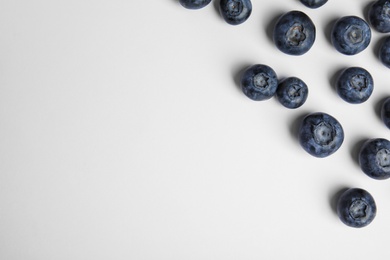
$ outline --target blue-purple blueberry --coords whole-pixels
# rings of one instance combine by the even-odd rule
[[[384,40],[380,47],[379,52],[379,57],[380,61],[387,67],[390,68],[390,36],[387,36]]]
[[[188,9],[194,9],[192,10],[199,9],[200,9],[208,5],[211,1],[212,0],[179,0],[180,4],[184,7]]]
[[[344,133],[343,129],[341,125],[335,118],[328,114],[321,112],[313,113],[306,116],[303,120],[300,126],[298,134],[298,138],[300,143],[304,150],[313,156],[321,158],[327,157],[337,151],[341,146],[343,142],[344,138]]]
[[[368,12],[368,19],[372,27],[379,32],[383,33],[387,33],[390,32],[390,1],[388,0],[378,0],[371,5]]]
[[[371,40],[371,30],[368,24],[364,20],[359,17],[355,16],[346,16],[337,20],[334,25],[332,29],[331,36],[331,41],[336,50],[343,54],[348,55],[354,55],[366,49],[369,44]]]
[[[349,103],[355,104],[359,104],[365,102],[371,95],[373,91],[374,86],[374,82],[372,76],[368,71],[363,68],[359,67],[351,67],[344,70],[339,76],[337,80],[336,86],[336,90],[339,96],[344,100]]]
[[[236,25],[240,24],[244,22],[250,17],[252,10],[252,5],[251,0],[221,0],[220,3],[220,12],[222,16],[226,22],[232,25]]]
[[[341,221],[348,226],[356,228],[361,228],[366,226],[370,224],[374,219],[377,211],[377,207],[374,199],[372,195],[367,191],[363,189],[359,188],[350,188],[343,192],[339,198],[337,204],[337,213]]]
[[[328,0],[300,0],[302,4],[303,4],[308,7],[313,9],[318,8],[324,5]]]
[[[260,64],[256,64],[247,68],[244,72],[241,78],[241,82],[240,82],[242,90],[246,96],[255,101],[260,101],[269,99],[274,96],[278,85],[278,81],[277,76],[274,70],[270,67],[266,65]]]
[[[280,82],[276,91],[276,95],[281,104],[286,107],[292,109],[298,108],[304,104],[308,96],[308,88],[304,81],[296,77],[288,77]]]
[[[384,101],[381,106],[381,112],[380,110],[381,116],[381,118],[386,127],[390,129],[390,97],[387,97]]]
[[[374,179],[381,180],[388,179],[390,176],[390,143],[387,139],[381,138],[373,138],[365,141],[361,148],[359,152],[359,163],[362,170],[365,174]]]
[[[304,13],[300,11],[289,11],[278,18],[273,31],[273,39],[276,46],[279,50],[287,54],[292,55],[302,55],[308,51],[313,45],[315,41],[316,35],[316,29],[314,24],[310,18]]]

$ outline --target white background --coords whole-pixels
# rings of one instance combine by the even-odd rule
[[[356,159],[359,148],[365,139],[377,137],[390,138],[390,131],[380,121],[378,109],[384,97],[390,94],[390,72],[377,58],[378,43],[384,35],[373,31],[372,42],[366,50],[355,56],[341,55],[329,42],[330,27],[336,19],[349,14],[365,17],[369,0],[331,0],[319,9],[309,9],[296,0],[253,0],[253,12],[248,21],[238,26],[230,26],[219,16],[217,1],[200,10],[186,10],[175,0],[57,0],[1,0],[0,5],[0,260],[84,260],[129,259],[133,260],[284,259],[389,259],[388,239],[390,231],[390,182],[370,179],[360,169]],[[243,68],[256,63],[268,64],[282,78],[293,76],[302,78],[309,87],[309,99],[296,111],[285,108],[275,99],[259,102],[248,99],[237,84]],[[301,148],[296,137],[297,122],[308,112],[327,112],[339,120],[345,130],[345,142],[334,155],[322,159],[312,157]],[[316,43],[304,56],[289,56],[278,51],[271,40],[272,26],[279,15],[290,10],[302,10],[311,17],[317,28]],[[366,228],[354,229],[341,223],[334,211],[335,197],[345,187],[359,187],[368,190],[376,199],[378,210],[376,219]],[[359,105],[348,104],[336,95],[333,84],[338,71],[349,66],[362,66],[371,73],[375,82],[374,92],[368,101]]]

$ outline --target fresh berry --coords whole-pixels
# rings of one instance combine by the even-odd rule
[[[336,90],[340,97],[348,103],[357,104],[365,102],[371,95],[373,91],[374,85],[373,79],[370,73],[366,70],[360,67],[351,67],[344,70],[340,75],[337,80],[336,86]]]
[[[243,91],[246,96],[253,100],[259,101],[269,99],[274,96],[278,85],[278,81],[276,73],[273,69],[266,65],[261,64],[253,65],[246,69],[241,78],[241,87]]]
[[[328,114],[320,112],[312,113],[306,116],[303,120],[299,129],[298,135],[299,141],[304,150],[313,156],[321,158],[326,157],[332,154],[338,150],[342,144],[344,139],[344,132],[342,127],[340,123],[333,117]]]
[[[380,47],[379,52],[379,57],[380,61],[387,67],[390,68],[390,36],[387,36],[384,40]]]
[[[318,8],[325,4],[328,0],[300,0],[301,2],[301,3],[310,8],[314,8],[312,9]]]
[[[306,84],[300,79],[296,77],[290,77],[281,81],[278,86],[276,93],[277,98],[283,106],[293,109],[302,106],[305,102],[308,96],[308,88]]]
[[[364,173],[370,177],[379,180],[389,179],[390,175],[390,143],[387,139],[381,138],[368,139],[370,140],[365,141],[360,150],[359,155],[359,163],[361,168]]]
[[[376,215],[377,209],[375,201],[373,197],[370,193],[363,189],[359,188],[350,188],[341,194],[338,200],[337,207],[337,213],[341,221],[345,224],[351,227],[358,228],[364,227],[372,222]]]
[[[277,21],[273,31],[273,39],[276,46],[279,50],[287,54],[292,55],[301,55],[307,52],[313,46],[316,36],[316,29],[314,24],[310,18],[304,13],[300,11],[291,11],[282,15]]]
[[[379,32],[383,33],[387,33],[390,32],[390,1],[388,0],[378,0],[371,5],[368,12],[368,19],[372,27]]]
[[[240,24],[244,22],[248,19],[251,14],[252,10],[252,4],[250,0],[221,0],[220,3],[220,11],[222,16],[226,22],[232,25],[236,25]]]
[[[331,37],[331,41],[336,50],[343,54],[348,55],[354,55],[366,49],[369,44],[371,40],[371,30],[368,24],[362,19],[356,16],[346,16],[337,20],[332,29]]]

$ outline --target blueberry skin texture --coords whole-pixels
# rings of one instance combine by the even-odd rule
[[[301,145],[305,151],[311,155],[319,158],[323,158],[328,156],[332,154],[338,150],[342,144],[344,139],[344,132],[342,127],[340,123],[333,117],[328,114],[321,112],[313,113],[306,116],[303,120],[300,126],[298,134],[298,138]]]
[[[300,79],[296,77],[289,77],[280,82],[276,91],[276,95],[281,104],[287,108],[294,109],[302,106],[305,102],[308,96],[308,88],[306,84]]]
[[[250,0],[221,0],[220,3],[220,12],[223,18],[227,23],[232,25],[236,25],[240,24],[244,22],[250,17],[252,10],[252,4]]]
[[[341,194],[338,200],[337,205],[337,213],[341,221],[348,226],[356,228],[361,228],[366,226],[370,224],[374,219],[377,211],[377,207],[374,199],[372,195],[367,191],[363,189],[359,188],[350,188]]]
[[[188,9],[197,10],[195,9],[200,9],[208,5],[211,1],[212,0],[179,0],[180,4],[184,7]]]
[[[371,30],[368,24],[362,19],[356,16],[346,16],[337,20],[332,29],[331,36],[331,41],[336,50],[343,54],[348,55],[354,55],[366,49],[369,44],[371,40]]]
[[[379,52],[379,59],[386,67],[390,68],[390,36],[387,36],[384,40],[380,47]]]
[[[243,74],[241,78],[241,87],[245,95],[251,99],[256,101],[260,101],[269,99],[274,96],[277,89],[278,83],[277,75],[274,70],[270,67],[266,65],[260,64],[255,64],[246,69]]]
[[[373,138],[375,139],[370,139],[365,142],[362,146],[359,152],[359,164],[363,172],[370,177],[374,179],[380,180],[384,180],[390,178],[390,143],[387,139],[381,138]]]
[[[314,24],[310,18],[304,13],[300,11],[290,11],[281,16],[277,21],[274,28],[273,33],[273,39],[276,46],[279,50],[287,54],[292,55],[302,55],[308,51],[313,46],[316,36],[316,29]]]
[[[368,19],[372,27],[379,32],[384,33],[390,32],[390,1],[388,0],[381,0],[374,2],[370,7],[368,13]]]
[[[344,70],[340,75],[337,80],[336,86],[336,90],[339,96],[344,100],[349,103],[354,104],[359,104],[365,102],[371,95],[373,91],[374,85],[373,79],[370,73],[366,70],[360,67],[351,67]]]
[[[386,127],[390,129],[390,97],[386,98],[381,107],[381,112],[380,110],[381,116],[381,118],[383,122],[386,126]]]
[[[318,8],[325,4],[328,0],[300,0],[302,4],[303,4],[307,7],[315,9],[316,8]]]

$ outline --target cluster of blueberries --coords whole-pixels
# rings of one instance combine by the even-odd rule
[[[275,95],[282,105],[291,109],[298,108],[304,104],[308,95],[308,87],[300,78],[292,77],[279,81],[274,70],[265,64],[255,64],[246,69],[242,74],[240,83],[244,94],[249,98],[256,101],[268,100]],[[299,142],[305,151],[311,155],[320,158],[326,157],[337,151],[342,145],[344,138],[344,132],[340,123],[331,115],[321,112],[309,113],[301,122],[298,133]],[[313,46],[316,36],[316,29],[311,19],[303,12],[294,10],[281,15],[276,22],[273,32],[273,39],[276,46],[280,51],[289,55],[303,55]],[[371,30],[369,24],[357,16],[345,16],[335,21],[331,34],[331,42],[337,51],[346,55],[354,55],[366,49],[371,40]],[[342,222],[349,226],[358,228],[366,226],[372,222],[376,215],[376,203],[371,194],[365,190],[358,188],[350,188],[339,196],[337,206],[337,213]],[[383,138],[374,138],[366,141],[361,147],[359,153],[359,163],[363,172],[370,177],[379,180],[390,179],[390,141]],[[374,84],[373,78],[368,71],[360,67],[350,67],[341,72],[336,81],[336,89],[339,96],[348,103],[357,104],[365,102],[372,95]],[[247,21],[253,8],[250,0],[220,0],[220,12],[226,22],[232,25],[237,25]],[[368,16],[371,27],[379,32],[386,33],[390,32],[390,0],[377,0],[369,8]],[[379,58],[384,65],[390,68],[390,36],[388,36],[380,47]],[[184,7],[190,9],[200,9],[209,4],[212,0],[178,0]],[[381,109],[381,118],[385,125],[390,129],[390,97],[383,102]],[[299,0],[306,6],[310,8],[319,8],[329,0]]]

